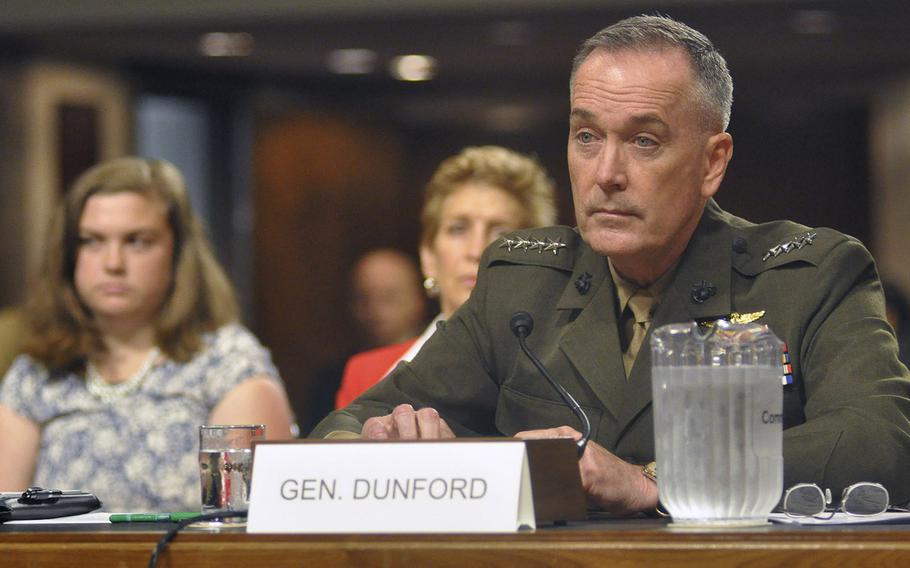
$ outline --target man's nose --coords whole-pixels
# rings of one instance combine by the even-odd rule
[[[626,158],[621,144],[615,141],[609,141],[601,147],[603,148],[597,159],[596,184],[605,190],[623,191],[627,185]]]

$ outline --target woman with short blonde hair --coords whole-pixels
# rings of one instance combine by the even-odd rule
[[[499,146],[466,147],[459,153],[443,161],[439,166],[426,187],[421,218],[421,244],[431,244],[439,229],[443,204],[447,197],[469,183],[488,185],[500,189],[517,199],[521,206],[523,218],[518,221],[520,225],[526,227],[553,225],[556,221],[555,184],[544,169],[533,158]]]
[[[419,249],[425,289],[430,296],[439,300],[441,312],[421,336],[402,343],[371,350],[353,356],[347,363],[340,388],[336,395],[336,408],[342,408],[383,377],[400,361],[409,361],[432,334],[438,322],[447,319],[466,301],[474,287],[481,254],[488,245],[506,232],[534,226],[551,225],[556,221],[554,184],[546,172],[533,158],[499,146],[467,147],[441,163],[426,187],[424,206],[421,216],[422,229]]]

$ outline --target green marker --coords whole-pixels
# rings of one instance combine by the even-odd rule
[[[129,522],[177,522],[196,517],[203,513],[197,512],[176,512],[174,513],[133,513],[111,514],[109,520],[112,523]]]

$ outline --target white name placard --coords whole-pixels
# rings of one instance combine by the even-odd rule
[[[247,527],[249,533],[475,533],[512,532],[536,529],[525,443],[518,440],[425,442],[350,442],[326,440],[295,443],[261,443],[256,445]]]

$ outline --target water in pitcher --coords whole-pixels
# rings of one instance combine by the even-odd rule
[[[780,498],[783,480],[782,439],[782,394],[780,386],[780,367],[771,365],[712,366],[707,365],[653,366],[653,376],[656,458],[659,465],[658,484],[662,502],[672,515],[674,522],[744,524],[763,523]]]
[[[202,512],[207,513],[219,510],[244,510],[248,508],[249,494],[252,469],[252,449],[230,449],[226,450],[204,450],[199,453],[202,494]]]

